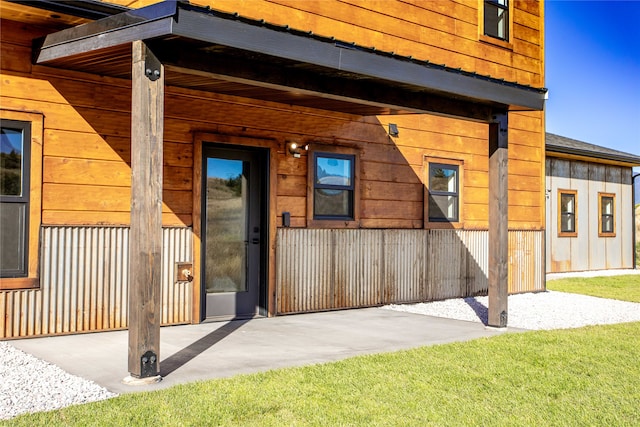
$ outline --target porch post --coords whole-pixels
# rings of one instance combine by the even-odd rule
[[[488,325],[495,327],[506,327],[508,315],[507,303],[508,289],[508,113],[504,111],[494,112],[493,118],[489,125],[489,250],[488,305]]]
[[[162,198],[163,168],[164,77],[163,66],[143,41],[134,41],[132,45],[132,98],[131,131],[131,168],[132,172],[131,197],[129,302],[128,317],[129,325],[128,366],[130,383],[159,381],[159,355],[161,310]]]

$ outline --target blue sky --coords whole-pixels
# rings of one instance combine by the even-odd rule
[[[549,132],[630,153],[640,156],[640,1],[592,1],[546,0],[545,8],[546,85],[549,89],[546,116],[546,128]]]

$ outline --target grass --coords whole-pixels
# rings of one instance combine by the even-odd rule
[[[532,426],[633,426],[640,425],[640,322],[613,325],[593,326],[575,329],[506,334],[467,342],[420,348],[408,351],[351,358],[340,362],[305,367],[276,370],[263,373],[182,385],[150,393],[127,394],[107,401],[69,407],[56,411],[21,416],[6,423],[10,426],[315,426],[477,426],[485,425]],[[616,292],[620,299],[635,300],[640,284],[640,276],[626,276]],[[602,288],[603,278],[579,279],[581,289],[600,296],[607,294]],[[548,283],[555,288],[564,286],[564,279]]]
[[[640,424],[640,322],[568,330],[505,334],[493,338],[424,348],[387,354],[358,357],[335,363],[299,368],[276,370],[264,373],[184,385],[152,393],[127,394],[107,401],[70,407],[57,411],[21,416],[9,422],[10,426],[206,426],[374,426],[565,425],[631,426]]]
[[[599,297],[635,302],[640,303],[640,275],[624,275],[620,276],[607,276],[591,278],[566,278],[547,281],[547,289],[555,291],[575,293]]]

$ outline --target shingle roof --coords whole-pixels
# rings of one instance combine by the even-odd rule
[[[599,159],[617,161],[633,164],[635,166],[640,166],[640,156],[600,146],[550,133],[546,133],[546,141],[545,145],[546,151],[584,156]]]

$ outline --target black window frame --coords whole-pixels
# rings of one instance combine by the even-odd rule
[[[17,269],[4,269],[0,264],[0,278],[21,278],[28,277],[29,271],[29,235],[30,193],[31,159],[31,122],[6,119],[0,119],[0,129],[4,129],[21,130],[23,139],[22,144],[22,159],[21,181],[22,190],[20,196],[12,195],[4,195],[0,194],[0,210],[4,204],[19,204],[23,205],[24,214],[22,228],[19,232],[19,252],[22,263],[21,268]],[[0,234],[5,234],[0,229]]]
[[[496,39],[505,41],[509,41],[510,33],[509,29],[510,25],[510,21],[509,0],[504,0],[504,5],[498,0],[484,0],[483,21],[483,34]],[[497,10],[502,10],[504,17],[504,37],[499,35],[500,23],[497,17]]]
[[[456,201],[455,217],[450,217],[434,216],[430,207],[428,210],[428,222],[453,223],[460,222],[460,165],[444,163],[430,162],[428,170],[428,180],[429,184],[428,189],[429,198],[428,202],[428,206],[431,207],[431,196],[445,196],[454,197]],[[436,168],[441,169],[450,169],[455,171],[455,183],[456,191],[452,192],[446,191],[438,191],[432,189],[432,179],[433,175],[432,171]]]
[[[313,151],[313,158],[313,220],[330,220],[353,221],[355,218],[355,190],[356,154],[346,154],[321,151]],[[349,208],[348,206],[349,215],[320,215],[316,214],[316,191],[321,189],[349,191]],[[346,160],[350,160],[350,185],[323,184],[318,182],[318,157],[324,158]]]

